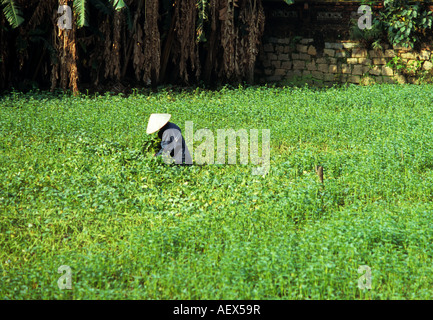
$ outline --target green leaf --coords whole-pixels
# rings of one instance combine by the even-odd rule
[[[88,11],[87,0],[74,0],[73,6],[74,8],[75,13],[77,17],[77,24],[78,28],[80,28],[84,26],[88,26]]]
[[[285,3],[289,5],[293,4],[294,2],[294,0],[284,0]]]
[[[13,28],[15,28],[22,24],[24,20],[22,16],[22,12],[20,8],[16,3],[14,0],[1,0],[1,5],[5,7],[3,7],[3,12],[6,18]]]
[[[118,11],[124,8],[125,6],[126,8],[126,3],[125,5],[124,0],[112,0],[112,2],[113,8],[117,11]]]

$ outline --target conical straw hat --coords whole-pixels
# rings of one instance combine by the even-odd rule
[[[163,127],[170,120],[171,116],[171,114],[151,114],[149,120],[147,127],[147,131],[146,129],[147,134],[151,134],[157,131]]]

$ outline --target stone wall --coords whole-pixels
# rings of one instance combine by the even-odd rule
[[[288,83],[292,82],[327,86],[337,83],[369,84],[374,83],[417,83],[419,79],[419,74],[412,73],[399,69],[390,62],[395,57],[399,57],[399,65],[418,66],[418,70],[432,74],[433,70],[432,57],[432,47],[425,45],[418,52],[402,47],[391,47],[385,44],[381,50],[369,50],[364,48],[357,42],[346,41],[324,42],[324,48],[316,47],[312,38],[303,38],[295,42],[289,38],[279,38],[271,37],[264,40],[256,63],[256,81],[262,84],[276,82]]]
[[[419,70],[432,73],[432,51],[433,39],[421,46],[421,50],[415,51],[400,47],[393,47],[382,43],[382,50],[374,50],[366,49],[358,43],[351,41],[351,29],[359,15],[357,11],[361,1],[328,1],[324,0],[298,1],[289,6],[282,1],[272,0],[263,1],[266,19],[265,30],[256,66],[255,82],[263,84],[277,82],[305,82],[310,84],[331,85],[335,83],[345,83],[366,84],[375,82],[379,83],[384,82],[415,83],[420,80],[420,72],[416,74],[391,66],[390,62],[396,57],[401,59],[399,63],[405,65],[419,65]],[[383,8],[380,0],[372,9],[373,13],[377,13]],[[433,5],[429,8],[433,11]]]

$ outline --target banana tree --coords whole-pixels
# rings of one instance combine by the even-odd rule
[[[77,27],[81,28],[89,25],[89,12],[88,7],[90,3],[92,5],[101,11],[108,15],[114,11],[120,11],[127,7],[124,0],[110,0],[106,1],[100,0],[74,0],[73,4],[74,10],[75,15],[77,19]]]

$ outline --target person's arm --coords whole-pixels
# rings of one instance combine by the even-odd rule
[[[179,143],[181,140],[181,133],[179,130],[175,129],[168,129],[163,132],[161,142],[161,150],[154,156],[160,156],[158,155],[164,156],[164,154],[170,157],[178,152]]]
[[[170,153],[169,147],[172,142],[173,142],[174,138],[173,136],[168,137],[164,137],[165,133],[164,131],[164,133],[161,142],[161,147],[160,151],[158,151],[155,155],[155,156],[159,156],[163,154],[164,151],[168,151]],[[169,140],[164,140],[164,139],[168,139]]]

